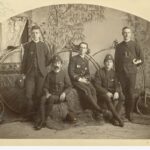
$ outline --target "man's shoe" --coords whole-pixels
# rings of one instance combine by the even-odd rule
[[[100,125],[104,125],[105,123],[104,119],[103,114],[97,114],[95,115],[95,119]]]
[[[117,120],[113,119],[112,122],[113,125],[115,126],[119,126],[119,122]]]
[[[131,122],[133,122],[133,115],[130,114],[125,117]]]
[[[116,126],[124,127],[124,122],[122,120],[118,120],[118,122],[115,118],[114,120],[113,118],[112,123],[115,127]]]
[[[124,127],[124,122],[121,120],[119,120],[119,125],[120,127]]]
[[[73,113],[68,113],[65,119],[65,121],[67,121],[71,123],[76,123],[77,122],[77,118],[75,117]]]
[[[39,130],[45,127],[47,125],[43,122],[38,122],[40,123],[37,123],[34,127],[35,130]]]

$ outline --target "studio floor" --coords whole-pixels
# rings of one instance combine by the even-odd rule
[[[150,139],[150,125],[145,125],[127,122],[125,122],[125,124],[124,128],[114,126],[108,123],[106,123],[103,125],[91,125],[75,126],[68,129],[60,130],[54,130],[46,128],[36,131],[33,129],[33,125],[27,122],[12,122],[14,123],[10,123],[2,124],[0,126],[0,138],[3,139],[23,139],[21,138],[30,139],[78,139]]]

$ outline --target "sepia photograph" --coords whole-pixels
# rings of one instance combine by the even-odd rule
[[[150,22],[143,18],[128,12],[100,5],[84,3],[68,3],[37,5],[31,9],[21,11],[15,2],[12,7],[8,7],[12,4],[1,0],[0,3],[0,139],[150,139]],[[14,12],[11,8],[15,5],[19,13]],[[27,1],[31,6],[33,4]],[[26,8],[29,5],[25,4]]]

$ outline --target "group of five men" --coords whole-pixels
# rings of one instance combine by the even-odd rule
[[[51,59],[48,48],[45,43],[40,41],[40,28],[37,26],[32,26],[32,41],[24,46],[24,53],[22,65],[22,72],[24,75],[25,81],[26,97],[28,101],[28,112],[30,112],[34,109],[40,113],[41,122],[36,123],[35,129],[40,129],[44,126],[47,114],[47,110],[51,110],[54,103],[62,102],[66,100],[66,96],[69,91],[73,85],[77,90],[80,96],[80,101],[83,108],[91,109],[94,113],[99,114],[105,114],[106,110],[103,104],[106,104],[108,109],[112,112],[113,118],[113,122],[121,127],[125,126],[120,116],[120,112],[125,99],[126,118],[130,121],[132,121],[132,115],[134,107],[134,94],[136,75],[136,66],[143,63],[143,57],[142,52],[140,48],[137,43],[131,40],[131,30],[129,27],[125,27],[122,29],[122,33],[124,41],[117,45],[115,53],[115,61],[111,54],[107,54],[104,60],[104,67],[98,70],[95,75],[94,79],[91,79],[89,68],[89,62],[86,57],[89,52],[88,45],[87,43],[81,42],[79,45],[79,54],[71,58],[69,64],[68,68],[68,72],[62,71],[62,59],[57,55]],[[51,62],[52,68],[50,72],[47,75],[47,67]],[[68,114],[72,121],[76,121],[76,117],[72,115]],[[117,100],[117,106],[114,105]],[[35,100],[33,102],[33,95],[34,97]]]

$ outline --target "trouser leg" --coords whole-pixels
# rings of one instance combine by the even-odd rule
[[[47,117],[52,110],[53,106],[56,100],[57,102],[59,98],[59,96],[55,96],[53,95],[49,98],[47,100],[45,96],[42,97],[40,105],[41,115],[42,122],[45,122]]]
[[[97,98],[95,98],[95,95],[94,97],[90,89],[88,89],[87,92],[86,96],[88,101],[91,105],[94,111],[95,110],[101,113],[102,113],[102,110],[97,103]]]
[[[27,113],[31,113],[29,112],[33,111],[33,99],[32,98],[34,94],[35,88],[35,77],[32,75],[27,75],[25,82],[25,94],[28,102],[27,105]]]
[[[120,76],[120,80],[123,92],[125,96],[125,103],[126,117],[130,120],[131,120],[131,116],[134,110],[135,102],[134,94],[135,90],[136,76],[136,74],[129,74],[127,75],[122,75]]]
[[[92,95],[95,100],[96,104],[98,102],[97,99],[97,95],[96,90],[92,84],[89,84],[89,89],[90,87],[91,93]]]
[[[46,114],[47,117],[49,115],[53,108],[54,103],[57,102],[58,102],[59,98],[59,96],[53,95],[48,99],[48,104]]]
[[[135,90],[136,76],[135,74],[131,74],[128,78],[129,82],[129,85],[128,90],[129,88],[128,92],[129,96],[128,103],[129,111],[128,109],[128,113],[127,116],[128,114],[130,118],[130,114],[131,116],[134,110],[135,102],[135,96],[134,98]]]
[[[90,108],[97,111],[102,112],[102,111],[98,104],[97,103],[97,98],[94,97],[92,92],[94,91],[91,91],[91,85],[82,83],[80,82],[78,82],[74,84],[77,89],[82,92],[87,101],[90,105]]]
[[[125,98],[122,92],[119,92],[119,98],[116,105],[116,110],[119,115],[121,115],[121,113],[125,99]]]
[[[114,105],[113,105],[111,100],[107,95],[102,97],[104,98],[106,102],[108,107],[112,113],[115,119],[116,118],[118,120],[120,120],[120,118],[116,110],[115,109]]]
[[[114,105],[113,104],[111,99],[106,95],[101,95],[101,98],[104,99],[104,100],[106,103],[108,107],[108,108],[112,113],[114,118],[119,122],[122,127],[123,125],[123,124],[122,120],[121,120],[119,115],[115,109]]]
[[[124,102],[120,100],[119,100],[117,104],[116,105],[116,110],[119,115],[121,115],[121,113],[123,106]]]
[[[119,78],[121,79],[119,79],[121,84],[122,90],[125,97],[125,108],[126,116],[128,114],[129,110],[129,103],[128,105],[129,100],[128,89],[128,83],[129,85],[127,77],[123,74],[122,75],[121,74]]]
[[[45,96],[44,95],[41,99],[40,106],[40,111],[41,121],[44,122],[45,122],[46,108],[46,104],[47,100]]]
[[[39,107],[42,94],[43,84],[44,84],[45,76],[44,78],[40,72],[36,72],[36,78],[35,83],[36,83],[35,87],[36,87],[35,93],[35,97],[34,104],[35,111],[37,111],[38,107]]]
[[[51,97],[47,99],[45,96],[42,96],[40,103],[40,108],[39,106],[40,112],[39,110],[40,115],[39,113],[40,117],[40,120],[36,122],[35,127],[36,130],[40,130],[42,127],[46,125],[47,116],[49,115],[49,111],[53,110],[52,109],[52,107],[54,103],[54,101]]]

